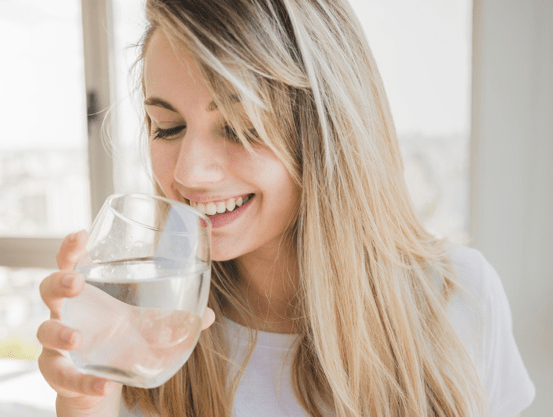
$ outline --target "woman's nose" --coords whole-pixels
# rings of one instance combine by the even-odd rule
[[[208,135],[191,132],[189,131],[182,140],[174,172],[174,177],[177,182],[188,188],[197,188],[216,183],[224,178],[224,153],[216,140]]]

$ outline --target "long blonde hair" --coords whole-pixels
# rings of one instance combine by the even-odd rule
[[[428,416],[467,417],[488,415],[484,390],[471,360],[448,319],[445,308],[458,286],[445,244],[425,231],[414,213],[403,178],[403,168],[394,125],[380,75],[360,25],[346,0],[148,0],[146,5],[149,27],[143,42],[143,58],[153,31],[162,30],[176,49],[183,48],[192,53],[217,104],[248,150],[250,145],[232,97],[238,97],[260,140],[279,156],[302,192],[298,215],[287,236],[296,242],[300,282],[296,297],[298,342],[292,365],[292,379],[297,398],[310,416],[322,416],[328,408],[341,417],[415,417]],[[236,266],[231,262],[214,262],[209,306],[215,310],[217,322],[201,334],[200,341],[186,365],[165,386],[150,390],[124,387],[124,401],[131,407],[138,404],[144,411],[170,416],[232,416],[233,398],[246,363],[235,373],[231,373],[223,312],[230,305],[242,312],[246,321],[251,313],[244,297],[235,285]]]

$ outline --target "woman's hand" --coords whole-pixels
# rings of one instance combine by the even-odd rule
[[[54,390],[58,393],[56,405],[58,416],[77,416],[97,410],[97,415],[117,415],[118,411],[122,385],[106,379],[80,373],[74,366],[70,359],[62,354],[62,350],[66,351],[79,349],[81,341],[81,334],[76,330],[64,326],[61,321],[61,311],[64,299],[77,296],[81,293],[84,285],[84,278],[79,274],[72,272],[77,262],[86,250],[85,246],[88,236],[86,232],[82,231],[65,238],[56,256],[57,264],[60,270],[52,274],[43,280],[40,285],[41,297],[50,311],[50,319],[41,324],[36,336],[44,348],[38,360],[39,368],[45,379]]]
[[[79,295],[84,288],[84,278],[79,274],[72,272],[79,259],[83,256],[86,250],[85,246],[88,236],[86,232],[82,231],[65,238],[57,254],[56,259],[59,270],[44,279],[40,286],[41,297],[50,311],[50,319],[41,324],[37,333],[37,338],[44,347],[38,360],[39,368],[45,379],[54,390],[58,393],[56,405],[58,416],[99,415],[103,416],[118,415],[122,384],[91,375],[82,374],[76,369],[70,359],[60,352],[79,349],[82,339],[80,332],[61,323],[61,311],[64,299]],[[215,318],[212,309],[207,309],[204,316],[203,329],[207,328],[213,323]]]

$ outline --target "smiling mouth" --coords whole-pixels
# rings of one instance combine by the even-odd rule
[[[243,198],[242,197],[236,198],[238,199],[233,198],[226,200],[217,202],[202,203],[197,203],[191,200],[189,205],[195,208],[202,213],[208,216],[212,216],[220,214],[230,213],[242,206],[252,199],[255,194],[252,193]]]

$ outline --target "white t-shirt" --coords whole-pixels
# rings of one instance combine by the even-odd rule
[[[491,417],[514,417],[530,405],[535,396],[535,388],[521,359],[513,334],[510,307],[500,279],[496,272],[478,250],[462,247],[454,250],[451,254],[460,282],[474,298],[483,315],[484,322],[481,334],[474,338],[475,318],[465,299],[460,296],[454,296],[448,307],[448,316],[476,365],[478,373],[484,383],[490,403]],[[290,349],[296,340],[296,335],[273,333],[258,331],[257,343],[240,384],[235,398],[234,417],[306,417],[307,415],[294,395],[291,382],[291,362],[293,354]],[[240,363],[248,344],[248,329],[228,320],[227,320],[235,351],[237,364]],[[122,406],[121,417],[134,416],[143,416],[140,412],[131,413]],[[335,416],[330,411],[328,417]]]

